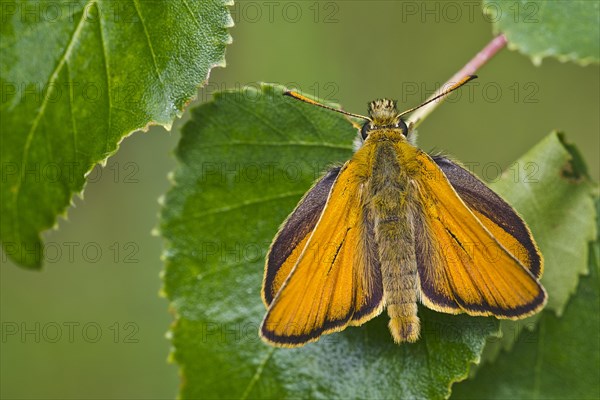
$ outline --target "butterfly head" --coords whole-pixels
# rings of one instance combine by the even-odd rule
[[[396,102],[389,99],[379,99],[369,103],[369,114],[370,120],[365,123],[361,129],[361,133],[363,140],[366,139],[370,131],[381,129],[400,129],[403,135],[407,137],[408,129],[405,123],[401,118],[396,106]]]

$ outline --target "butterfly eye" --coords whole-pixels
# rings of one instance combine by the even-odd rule
[[[371,122],[367,122],[362,126],[361,131],[361,135],[364,141],[366,139],[369,133],[369,131],[373,129]]]
[[[401,129],[402,131],[402,133],[405,137],[408,136],[408,128],[404,121],[401,118],[398,123],[397,123],[395,127]]]

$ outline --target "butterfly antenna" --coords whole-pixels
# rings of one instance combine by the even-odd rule
[[[312,105],[314,105],[330,110],[349,116],[362,119],[369,121],[372,121],[371,118],[364,116],[347,112],[342,110],[338,109],[319,103],[300,94],[296,92],[292,91],[287,91],[283,94]]]
[[[438,99],[447,95],[465,84],[473,79],[477,78],[477,75],[469,75],[464,78],[440,94],[434,97],[415,107],[410,109],[403,112],[398,116],[401,116],[410,113]]]

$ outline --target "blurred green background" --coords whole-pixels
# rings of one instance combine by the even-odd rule
[[[83,198],[76,198],[66,220],[61,218],[57,230],[44,234],[47,250],[44,272],[29,272],[15,266],[2,254],[0,309],[2,326],[0,369],[1,398],[173,398],[178,388],[177,366],[167,363],[170,344],[164,336],[172,320],[166,300],[159,297],[162,239],[151,235],[159,210],[158,198],[169,188],[167,174],[176,166],[172,154],[179,137],[178,130],[188,115],[174,124],[172,133],[156,127],[123,140],[120,151],[92,173]],[[401,110],[415,105],[426,98],[492,39],[491,25],[482,15],[478,2],[308,1],[273,2],[241,1],[231,8],[236,25],[231,31],[233,42],[226,53],[227,67],[214,69],[208,86],[199,92],[198,102],[207,101],[215,90],[232,89],[262,81],[291,85],[308,94],[339,103],[351,112],[366,113],[366,103],[376,97],[398,98]],[[538,69],[525,56],[505,49],[478,73],[480,78],[468,89],[452,97],[419,127],[419,145],[426,150],[443,150],[466,163],[473,163],[475,173],[489,180],[553,129],[560,129],[582,151],[594,180],[599,178],[600,118],[600,75],[597,66],[581,67],[547,58]]]

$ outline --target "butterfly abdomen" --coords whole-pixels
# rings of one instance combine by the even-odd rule
[[[384,294],[384,299],[390,319],[389,328],[396,342],[415,342],[419,336],[420,327],[417,311],[418,280],[411,206],[413,193],[411,189],[409,173],[401,168],[393,143],[385,141],[377,144],[373,166],[373,172],[369,185],[375,236],[378,246],[379,257]]]

